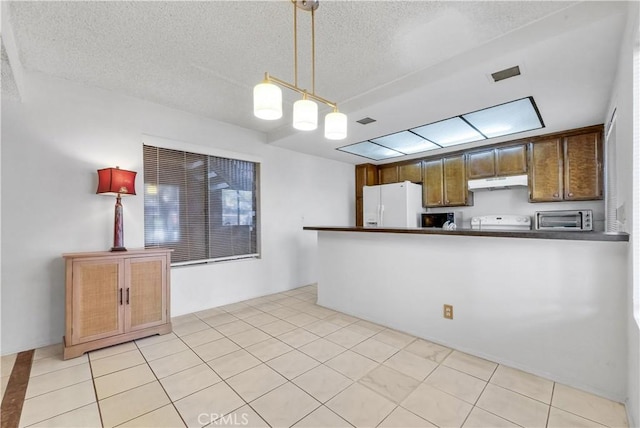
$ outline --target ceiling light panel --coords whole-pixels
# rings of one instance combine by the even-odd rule
[[[533,101],[530,97],[529,97],[503,104],[463,115],[461,116],[488,138],[492,138],[541,128],[544,126]]]
[[[485,137],[459,117],[456,117],[422,126],[417,128],[411,129],[411,131],[443,147],[451,146],[485,139]]]
[[[375,143],[396,150],[405,154],[412,154],[426,151],[440,148],[441,147],[409,131],[404,131],[370,140]]]
[[[375,160],[383,160],[401,156],[403,156],[403,153],[397,151],[368,141],[358,143],[338,148],[338,150]]]

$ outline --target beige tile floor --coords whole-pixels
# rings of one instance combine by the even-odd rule
[[[625,427],[627,423],[624,406],[588,393],[315,305],[316,289],[312,285],[289,291],[179,317],[173,319],[174,330],[171,334],[151,337],[92,352],[88,355],[65,361],[61,357],[61,344],[36,350],[20,426],[67,427],[119,426],[134,427],[232,426],[273,427],[462,427]],[[2,357],[2,385],[4,390],[15,356]]]

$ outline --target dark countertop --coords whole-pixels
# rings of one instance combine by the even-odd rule
[[[353,227],[319,227],[306,226],[303,230],[327,231],[336,232],[390,233],[409,234],[432,235],[448,235],[467,236],[490,237],[517,238],[548,239],[573,240],[621,242],[629,241],[629,234],[623,233],[588,232],[544,231],[535,230],[523,231],[486,231],[466,229],[450,230],[446,230],[438,228],[375,228]]]

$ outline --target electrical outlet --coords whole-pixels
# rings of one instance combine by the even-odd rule
[[[449,319],[453,319],[453,306],[451,305],[445,304],[444,307],[443,314],[444,318]]]

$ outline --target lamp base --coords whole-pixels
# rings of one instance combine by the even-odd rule
[[[122,251],[126,251],[128,250],[124,247],[112,247],[110,251],[115,252]]]

